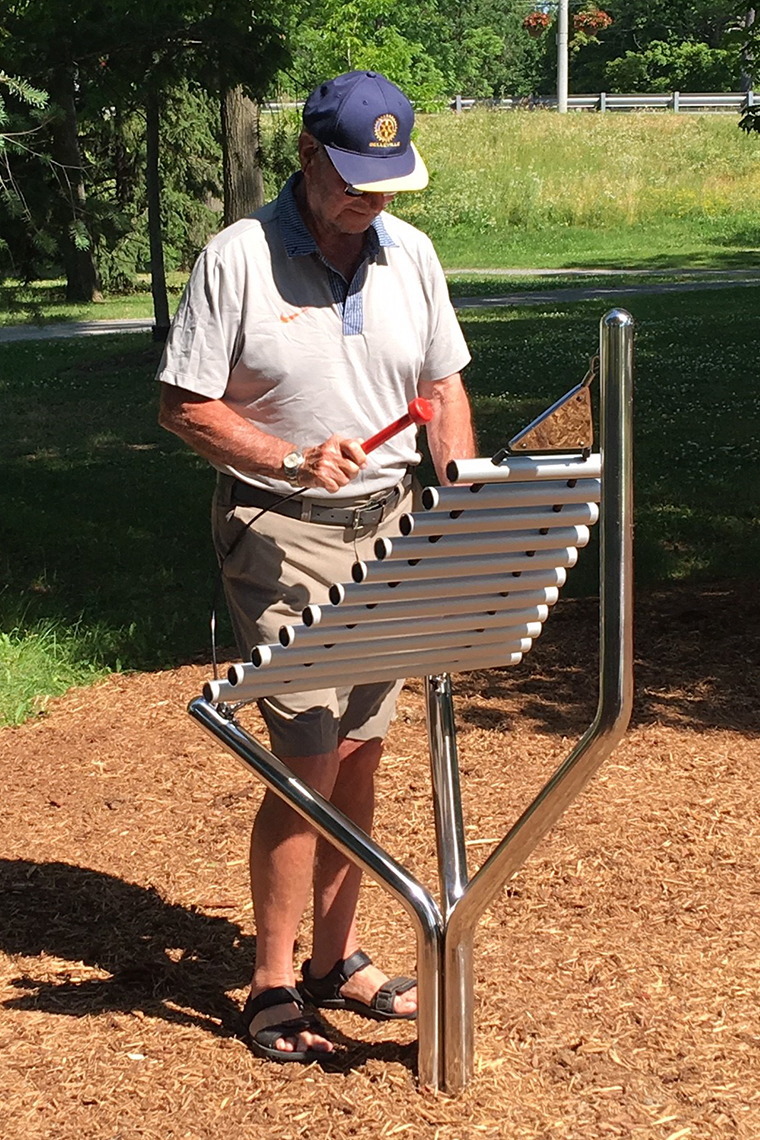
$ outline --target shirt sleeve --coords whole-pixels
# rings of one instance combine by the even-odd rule
[[[429,303],[431,308],[430,331],[427,348],[419,379],[426,381],[436,381],[463,370],[470,361],[471,356],[451,301],[444,272],[431,243],[429,251],[428,277]]]
[[[211,399],[219,399],[224,395],[235,356],[240,327],[240,310],[238,298],[243,292],[237,288],[230,270],[213,250],[205,249],[197,260],[170,329],[157,377],[161,382],[177,386]]]

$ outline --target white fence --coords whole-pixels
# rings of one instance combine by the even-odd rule
[[[680,92],[649,94],[616,94],[608,93],[569,95],[567,100],[568,110],[607,111],[667,110],[677,112],[743,113],[749,108],[760,104],[760,96],[757,101],[753,90],[745,92],[719,93],[688,93]],[[451,109],[459,113],[475,106],[509,110],[516,109],[556,109],[558,100],[554,97],[536,96],[487,100],[468,98],[457,95],[450,104]]]

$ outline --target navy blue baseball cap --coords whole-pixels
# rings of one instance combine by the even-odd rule
[[[322,144],[336,169],[346,183],[360,190],[387,192],[424,189],[428,182],[428,171],[411,139],[414,112],[410,102],[400,89],[379,73],[372,71],[351,71],[322,84],[309,96],[303,111],[303,128]]]

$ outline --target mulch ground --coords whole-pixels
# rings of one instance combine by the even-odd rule
[[[341,1049],[333,1068],[278,1066],[253,1058],[232,1031],[256,950],[246,871],[247,835],[262,791],[250,774],[186,717],[185,704],[198,693],[209,669],[193,665],[156,675],[116,675],[92,689],[70,691],[33,722],[0,732],[3,795],[0,807],[0,1133],[4,1140],[216,1140],[221,1136],[441,1140],[477,1137],[668,1140],[754,1139],[760,1130],[760,911],[758,783],[760,779],[760,601],[746,589],[718,585],[642,597],[637,606],[637,700],[629,736],[484,916],[476,940],[476,1075],[459,1098],[417,1090],[414,1077],[415,1031],[409,1024],[376,1025],[346,1013],[327,1017]],[[457,678],[456,702],[469,857],[478,866],[590,722],[596,703],[594,606],[586,601],[562,601],[523,666]],[[377,834],[384,846],[429,885],[436,877],[422,688],[413,680],[403,692],[380,780]],[[410,971],[415,942],[405,913],[376,886],[366,884],[361,913],[363,944],[390,973]],[[299,958],[308,955],[308,919],[300,935]]]

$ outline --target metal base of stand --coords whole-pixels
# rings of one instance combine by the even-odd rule
[[[189,714],[260,777],[263,782],[400,902],[411,918],[417,938],[418,1003],[418,1080],[422,1086],[459,1092],[472,1076],[474,1063],[473,937],[481,915],[618,744],[629,722],[633,696],[632,661],[632,433],[631,424],[633,321],[627,312],[613,309],[601,322],[600,349],[601,413],[600,434],[603,465],[603,488],[600,523],[600,638],[599,701],[595,719],[574,749],[471,880],[467,873],[451,686],[448,675],[428,676],[425,689],[435,814],[441,906],[426,888],[328,801],[295,777],[284,764],[214,705],[201,698],[190,703]]]

